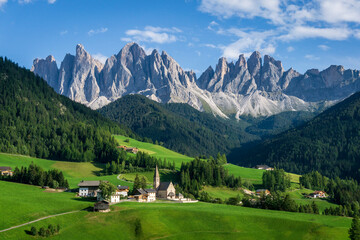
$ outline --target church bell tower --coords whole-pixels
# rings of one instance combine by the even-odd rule
[[[160,183],[160,178],[157,164],[156,166],[154,175],[153,188],[156,189],[159,187]]]

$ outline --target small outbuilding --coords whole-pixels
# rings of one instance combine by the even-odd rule
[[[103,201],[96,202],[94,205],[94,206],[93,210],[99,212],[109,212],[110,210],[110,206],[109,202],[103,200]]]
[[[13,172],[11,167],[4,166],[0,166],[0,175],[5,176],[12,176],[13,174]]]

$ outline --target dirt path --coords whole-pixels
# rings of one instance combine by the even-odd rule
[[[2,230],[0,230],[0,234],[2,232],[4,232],[14,229],[28,225],[42,220],[58,216],[69,214],[77,212],[80,212],[80,210],[76,210],[78,211],[72,211],[58,214],[46,216],[47,217],[38,218],[40,219],[35,220],[19,225],[15,226]]]

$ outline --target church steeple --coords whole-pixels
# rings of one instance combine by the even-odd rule
[[[153,188],[156,189],[159,187],[160,183],[160,178],[157,164],[156,166],[154,175]]]

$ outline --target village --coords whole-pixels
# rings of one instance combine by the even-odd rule
[[[156,166],[153,179],[153,188],[142,188],[134,189],[131,193],[129,186],[118,185],[112,193],[112,194],[105,199],[102,194],[100,187],[102,183],[110,184],[106,181],[97,180],[95,181],[88,181],[82,180],[78,185],[77,196],[81,198],[95,198],[94,211],[106,212],[110,211],[110,205],[122,202],[127,202],[131,201],[136,202],[153,202],[157,200],[179,203],[193,203],[199,201],[187,198],[186,198],[179,192],[177,193],[173,183],[171,182],[161,182],[158,167]],[[267,196],[272,194],[268,189],[258,189],[254,191],[243,188],[242,191],[247,195],[254,197]],[[304,196],[306,198],[327,198],[327,194],[323,191],[315,191]],[[0,176],[12,176],[13,172],[11,167],[4,166],[0,166]],[[274,170],[274,168],[264,165],[256,165],[254,168],[262,170],[270,171]],[[128,148],[124,146],[120,146],[123,150],[136,154],[138,150],[137,148]],[[43,188],[48,189],[47,185],[42,187]]]

